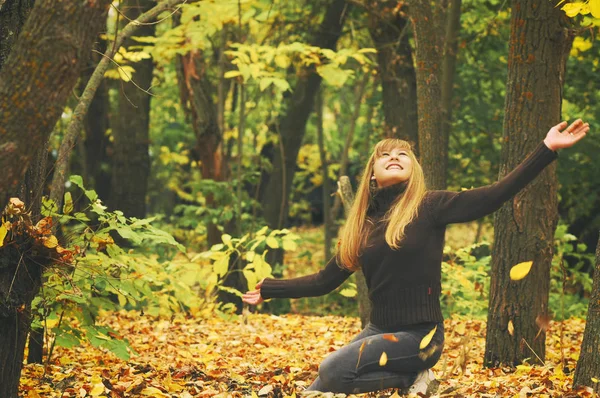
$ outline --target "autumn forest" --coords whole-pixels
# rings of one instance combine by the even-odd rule
[[[600,154],[600,0],[0,0],[0,269],[0,398],[77,397],[253,398],[338,397],[593,397],[600,393],[600,165],[594,161]],[[403,349],[415,349],[410,367]]]

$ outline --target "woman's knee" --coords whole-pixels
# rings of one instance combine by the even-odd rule
[[[328,392],[346,392],[347,386],[355,375],[348,369],[344,365],[345,361],[336,360],[333,356],[329,356],[323,361],[319,367],[319,378],[322,385],[326,387]]]

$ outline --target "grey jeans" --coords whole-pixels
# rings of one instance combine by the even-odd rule
[[[444,328],[443,323],[428,323],[403,327],[399,330],[391,331],[381,329],[369,323],[349,344],[329,355],[321,364],[319,368],[319,376],[306,391],[311,391],[348,393],[362,393],[391,388],[408,388],[414,381],[419,371],[433,367],[441,357],[444,341]],[[424,348],[420,349],[421,340],[436,327],[436,330],[430,343]],[[387,361],[380,359],[385,351]]]

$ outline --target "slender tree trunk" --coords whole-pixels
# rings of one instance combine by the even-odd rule
[[[120,209],[126,216],[141,218],[146,216],[146,201],[147,183],[150,170],[149,147],[149,120],[151,96],[130,82],[123,84],[118,97],[118,113],[113,127],[114,151],[112,158],[112,177],[109,204],[112,209]],[[150,89],[152,82],[154,68],[152,59],[143,59],[133,65],[135,72],[132,77],[138,86],[146,90]],[[136,19],[145,12],[151,9],[156,3],[150,0],[125,0],[120,3],[121,12],[130,20]],[[142,36],[154,36],[155,30],[155,24],[149,24],[138,27],[137,35]],[[139,45],[135,40],[130,39],[125,41],[125,47]]]
[[[317,124],[318,140],[319,151],[322,168],[323,184],[323,190],[322,195],[323,203],[324,225],[324,233],[325,237],[324,248],[324,252],[326,261],[331,257],[332,224],[333,213],[332,215],[330,203],[331,197],[330,195],[331,190],[328,172],[328,165],[324,141],[323,120],[323,89],[317,94],[316,103]]]
[[[111,175],[107,165],[111,162],[107,154],[107,150],[110,144],[108,135],[106,134],[109,127],[109,112],[110,108],[108,86],[107,81],[102,78],[83,121],[84,136],[83,147],[83,151],[85,162],[84,166],[85,172],[83,175],[87,185],[95,190],[104,202],[108,199],[110,191],[110,179]],[[102,59],[102,55],[94,53],[87,67],[82,74],[80,91],[83,93],[96,68]],[[99,39],[98,51],[104,54],[107,49],[107,41],[103,39]]]
[[[445,139],[446,144],[448,145],[450,134],[452,119],[452,102],[454,81],[456,66],[458,36],[460,28],[461,4],[461,0],[451,0],[446,21],[446,34],[444,46],[444,51],[441,88],[442,126],[441,134]],[[445,152],[448,153],[448,147],[446,147]]]
[[[590,386],[596,393],[600,393],[600,382],[597,381],[600,377],[600,240],[599,238],[596,250],[596,264],[593,276],[593,286],[589,303],[586,325],[583,340],[581,347],[574,378],[574,386]],[[595,382],[592,378],[596,378]]]
[[[286,223],[289,205],[289,197],[297,161],[297,156],[304,137],[307,119],[314,108],[314,101],[322,80],[320,76],[313,71],[308,71],[299,79],[287,104],[287,111],[279,123],[280,138],[280,149],[274,150],[272,173],[266,179],[261,200],[264,216],[270,228],[280,228]],[[323,48],[335,49],[345,18],[347,5],[346,0],[330,0],[324,18],[316,35],[310,44]]]
[[[369,32],[377,50],[378,67],[381,83],[386,131],[387,136],[400,138],[414,143],[414,147],[418,150],[417,86],[412,51],[409,41],[409,27],[408,20],[405,16],[406,7],[393,0],[371,1],[372,11],[369,20]]]
[[[3,177],[0,182],[0,209],[4,208],[8,200],[8,195],[22,179],[31,159],[48,138],[63,109],[63,105],[74,87],[83,63],[89,56],[89,51],[93,42],[104,23],[109,1],[103,0],[91,2],[80,2],[48,0],[37,0],[0,74],[0,113],[2,120],[0,127],[0,167],[3,171]]]
[[[350,125],[345,140],[340,166],[339,177],[347,175],[347,170],[349,159],[349,153],[353,140],[357,122],[360,115],[361,106],[367,84],[370,78],[370,75],[365,75],[357,87],[355,94],[355,102],[352,117],[351,115]],[[332,227],[333,229],[333,220],[337,219],[341,204],[340,196],[336,195],[331,213]]]
[[[484,364],[489,367],[504,364],[511,366],[518,365],[527,357],[535,363],[545,359],[545,332],[541,332],[537,338],[536,316],[548,314],[548,302],[550,271],[553,249],[553,238],[557,220],[557,185],[554,162],[536,180],[507,203],[496,213],[494,225],[495,234],[492,255],[492,271]],[[556,1],[538,0],[512,0],[510,45],[508,59],[508,72],[503,135],[504,139],[500,176],[507,174],[516,166],[541,142],[549,128],[559,122],[561,114],[562,88],[564,80],[565,64],[572,40],[560,23],[563,13],[556,5]],[[532,269],[525,279],[511,282],[509,275],[511,267],[523,261],[533,261]],[[509,320],[515,328],[512,334],[508,332]]]
[[[410,17],[413,27],[416,50],[416,65],[418,117],[419,147],[420,161],[424,171],[427,187],[431,189],[442,189],[446,188],[447,154],[448,142],[447,137],[441,136],[443,115],[440,105],[441,98],[442,36],[440,27],[436,24],[437,20],[434,14],[434,10],[429,0],[412,0],[409,4]]]
[[[361,321],[361,326],[364,328],[369,321],[372,306],[368,294],[368,290],[363,272],[360,270],[354,273],[356,285],[357,285],[358,310]],[[343,176],[339,178],[338,187],[338,195],[341,197],[344,207],[345,212],[347,215],[350,210],[354,197],[353,189],[347,176]]]

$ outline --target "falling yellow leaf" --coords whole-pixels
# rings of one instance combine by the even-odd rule
[[[45,247],[49,248],[53,248],[58,246],[58,241],[56,237],[57,236],[52,235],[45,239],[43,243]]]
[[[360,359],[362,355],[362,353],[366,344],[366,339],[361,345],[359,349],[359,354],[356,367],[357,369],[360,362]]]
[[[512,267],[510,271],[510,279],[513,280],[520,280],[524,278],[529,273],[533,263],[533,261],[528,261],[526,262],[522,262]]]
[[[387,354],[384,352],[383,352],[380,358],[379,363],[380,366],[385,366],[387,362]]]
[[[599,379],[595,378],[596,377],[591,377],[592,382],[597,383],[599,382]]]
[[[4,224],[0,224],[0,247],[2,247],[4,242],[4,238],[6,237],[8,231]]]
[[[391,334],[384,334],[383,337],[386,340],[393,342],[397,342],[399,341],[397,337],[395,335]]]
[[[425,336],[424,336],[420,343],[420,349],[423,349],[428,346],[432,339],[437,329],[437,325]]]
[[[511,336],[515,335],[514,334],[514,326],[511,319],[510,321],[509,319],[508,326],[508,331]]]

